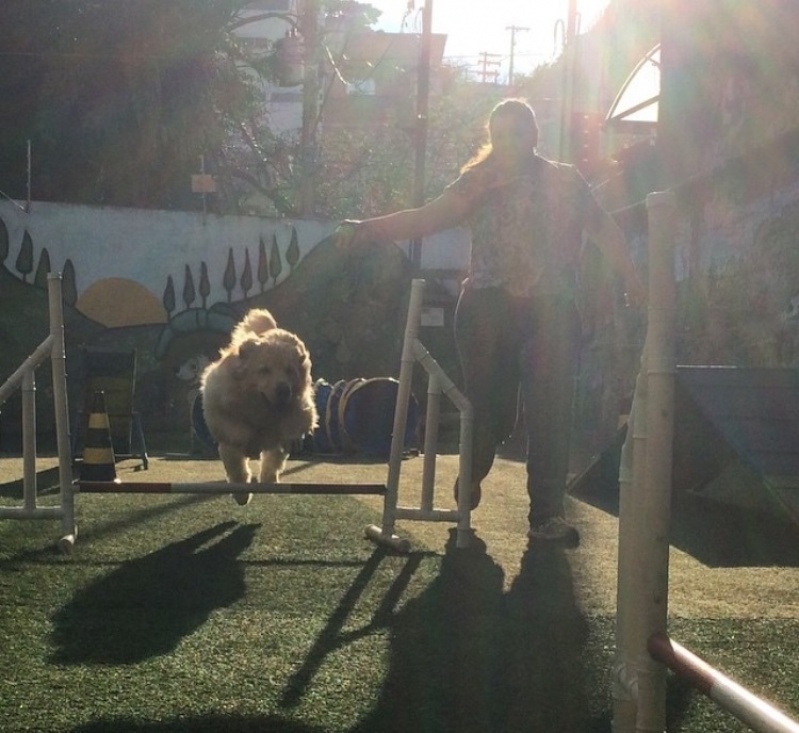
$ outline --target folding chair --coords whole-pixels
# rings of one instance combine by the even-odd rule
[[[136,350],[116,350],[85,347],[82,349],[83,385],[81,407],[76,420],[72,444],[73,459],[79,457],[82,453],[89,418],[95,393],[103,391],[115,461],[139,458],[145,471],[149,465],[145,439],[140,416],[134,409],[134,400],[136,369]]]

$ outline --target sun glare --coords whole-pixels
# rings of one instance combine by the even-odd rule
[[[527,71],[558,56],[562,49],[569,10],[569,0],[476,0],[468,4],[461,0],[432,0],[432,32],[448,34],[444,55],[451,61],[472,67],[483,63],[494,66],[499,70],[507,66],[512,54],[518,71]],[[377,28],[390,32],[421,32],[423,0],[415,0],[414,9],[408,14],[408,0],[371,0],[371,4],[383,12]],[[576,0],[578,32],[585,32],[594,24],[608,5],[610,0]]]

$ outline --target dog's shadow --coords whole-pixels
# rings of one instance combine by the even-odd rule
[[[231,605],[245,594],[244,570],[236,559],[251,543],[259,524],[236,526],[234,522],[225,522],[165,547],[140,559],[128,562],[78,591],[70,601],[52,616],[54,650],[51,661],[60,664],[131,664],[173,651],[181,640],[189,635],[205,622],[213,610]],[[208,544],[221,535],[226,535],[212,544]]]

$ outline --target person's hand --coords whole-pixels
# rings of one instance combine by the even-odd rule
[[[358,229],[361,221],[355,220],[344,220],[337,227],[333,235],[335,245],[339,250],[347,251],[356,247],[361,243],[362,239],[359,235]]]

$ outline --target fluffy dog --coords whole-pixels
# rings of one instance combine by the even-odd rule
[[[217,444],[229,483],[246,483],[252,480],[248,460],[260,457],[259,483],[276,483],[286,463],[290,444],[318,426],[318,417],[314,399],[310,356],[304,343],[294,334],[278,327],[271,313],[264,309],[252,309],[233,330],[230,344],[221,351],[218,359],[206,367],[201,377],[204,418],[210,433]],[[237,493],[233,495],[240,504],[245,504],[252,498],[250,493]]]

